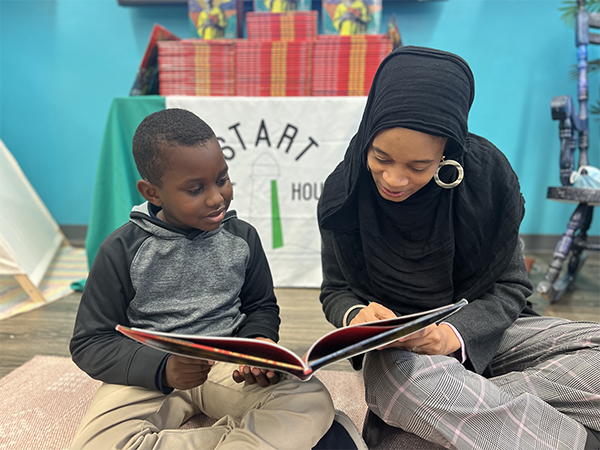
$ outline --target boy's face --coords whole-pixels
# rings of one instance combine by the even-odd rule
[[[164,222],[185,230],[196,229],[211,231],[219,227],[230,204],[233,193],[232,186],[228,174],[228,167],[217,139],[213,137],[210,141],[192,147],[174,146],[165,151],[169,158],[170,168],[164,172],[161,180],[162,188],[155,187],[157,202],[150,200],[155,205],[163,208],[157,215]]]

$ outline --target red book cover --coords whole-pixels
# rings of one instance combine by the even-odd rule
[[[145,52],[132,88],[130,92],[130,96],[147,95],[159,95],[158,63],[158,51],[157,42],[167,40],[177,40],[181,39],[165,28],[158,24],[154,24]]]

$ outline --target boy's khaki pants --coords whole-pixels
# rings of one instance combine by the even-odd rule
[[[331,398],[326,388],[314,376],[310,381],[302,382],[292,379],[281,379],[279,383],[265,388],[233,381],[232,374],[238,365],[217,362],[213,367],[206,382],[197,388],[184,391],[176,390],[168,395],[143,388],[122,385],[102,384],[81,423],[71,444],[71,450],[89,449],[96,450],[121,449],[209,450],[217,449],[244,450],[271,449],[310,450],[330,427],[333,421],[334,410]],[[180,430],[181,424],[200,412],[218,420],[212,427]]]

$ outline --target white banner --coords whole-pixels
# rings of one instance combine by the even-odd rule
[[[357,130],[367,97],[204,97],[174,96],[166,98],[166,108],[182,108],[192,111],[208,123],[218,137],[229,165],[234,191],[234,199],[230,208],[237,211],[238,217],[250,223],[257,229],[271,267],[276,287],[320,287],[322,278],[320,258],[320,239],[316,216],[316,206],[326,177],[342,159],[348,143]]]

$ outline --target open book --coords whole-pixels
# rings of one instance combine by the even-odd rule
[[[414,333],[434,323],[441,321],[467,304],[467,300],[463,299],[457,303],[418,313],[385,320],[359,324],[333,330],[316,341],[302,358],[282,346],[261,340],[248,338],[196,336],[150,331],[117,325],[116,329],[125,335],[139,342],[166,352],[194,358],[234,363],[270,369],[288,373],[301,380],[308,380],[318,369],[338,361],[358,355],[383,346]]]

